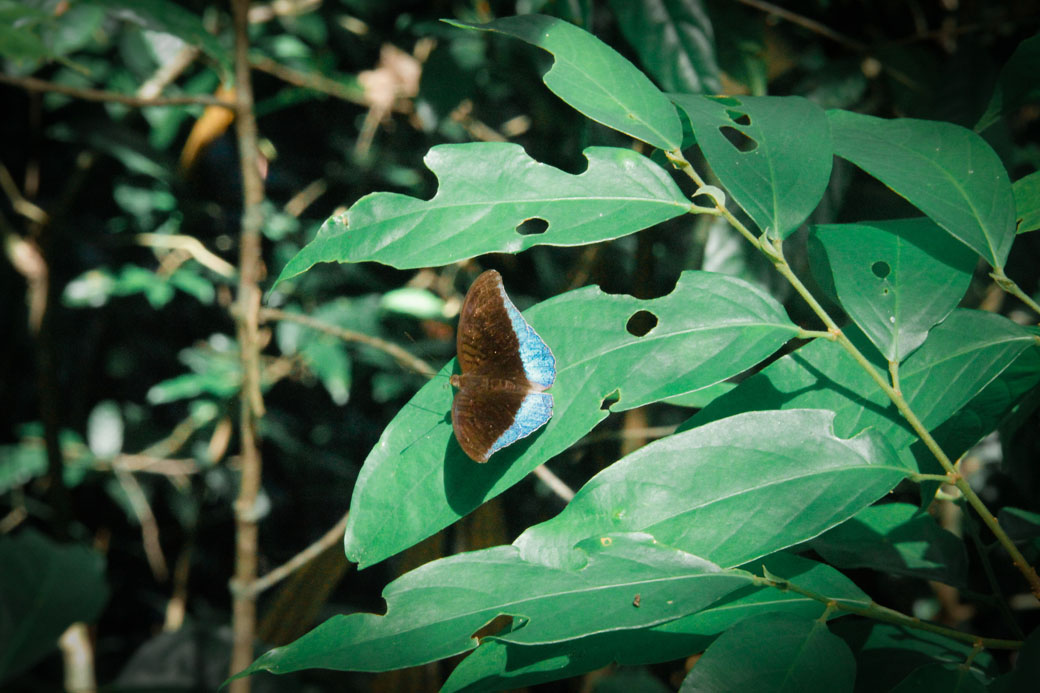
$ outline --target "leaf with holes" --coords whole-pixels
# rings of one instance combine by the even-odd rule
[[[844,310],[888,360],[900,362],[924,342],[929,330],[952,312],[968,289],[976,262],[976,254],[951,237],[927,218],[852,224],[821,225],[813,228],[809,238],[809,255],[814,276],[839,302]]]
[[[930,217],[948,233],[978,253],[994,268],[1002,268],[1015,237],[1015,201],[1008,175],[996,153],[978,134],[951,123],[910,119],[889,120],[838,110],[828,111],[835,154],[849,161],[879,180]]]
[[[714,98],[692,95],[672,95],[672,99],[687,114],[702,153],[716,175],[730,195],[761,229],[771,237],[785,238],[795,231],[818,205],[829,182],[832,160],[830,130],[824,110],[802,97],[734,97]]]
[[[689,212],[691,205],[667,172],[655,163],[631,150],[597,147],[585,149],[589,168],[576,176],[531,159],[519,145],[505,143],[476,143],[433,146],[424,160],[441,185],[429,202],[395,193],[373,193],[362,198],[344,215],[331,217],[322,226],[316,238],[288,262],[277,281],[300,274],[319,262],[355,262],[374,261],[404,269],[446,264],[490,252],[518,252],[538,244],[566,246],[581,245],[617,238]],[[542,234],[524,235],[516,229],[528,219],[544,219],[549,225]]]
[[[869,430],[849,439],[838,438],[832,430],[833,413],[817,410],[747,412],[650,443],[594,476],[557,517],[528,529],[514,542],[526,559],[550,565],[574,565],[580,558],[571,548],[582,538],[606,531],[646,531],[668,545],[705,557],[724,567],[732,567],[807,540],[840,523],[883,496],[910,473],[884,438]]]
[[[906,450],[918,439],[881,390],[847,352],[835,343],[819,338],[772,363],[727,394],[719,397],[681,426],[684,430],[748,410],[822,408],[835,412],[835,432],[847,437],[869,428],[883,434],[899,452]],[[899,367],[901,388],[910,406],[928,430],[934,430],[977,397],[1008,370],[1028,349],[1037,350],[1033,334],[1002,316],[987,312],[959,309],[932,330],[922,346]],[[847,329],[850,338],[859,349],[873,359],[874,366],[884,372],[886,365],[860,332]],[[1003,389],[1007,386],[1001,381],[994,386]]]
[[[740,621],[765,613],[786,613],[812,618],[820,615],[820,603],[797,593],[769,587],[753,587],[735,592],[697,613],[650,628],[601,633],[563,642],[544,645],[519,645],[488,638],[455,668],[441,690],[445,693],[456,691],[514,689],[583,674],[616,663],[622,666],[639,666],[677,660],[705,650],[718,635]],[[848,602],[859,601],[865,606],[871,601],[854,583],[832,567],[789,554],[779,552],[745,567],[761,575],[763,565],[772,575],[780,576],[818,594]]]
[[[798,333],[779,304],[766,293],[742,281],[724,275],[702,272],[685,272],[670,295],[651,300],[602,293],[596,286],[559,295],[524,312],[525,317],[555,353],[557,378],[550,392],[555,399],[554,415],[543,429],[494,455],[487,465],[476,465],[461,451],[453,436],[449,415],[453,394],[447,377],[457,370],[454,360],[421,389],[391,422],[364,463],[354,490],[345,540],[347,557],[364,567],[387,558],[442,529],[524,478],[535,467],[575,443],[609,415],[603,400],[616,398],[612,411],[633,408],[712,385],[756,365]],[[626,329],[633,317],[645,313],[657,324],[640,337]]]
[[[682,128],[674,107],[643,73],[612,48],[584,30],[558,18],[535,14],[528,14],[502,18],[486,24],[471,24],[446,20],[450,24],[462,28],[496,32],[512,36],[542,48],[554,56],[554,64],[542,79],[547,87],[565,102],[591,119],[664,150],[677,149],[681,144]]]
[[[514,546],[500,546],[435,560],[395,580],[382,592],[387,605],[386,615],[358,613],[333,617],[291,644],[269,651],[238,676],[264,670],[282,674],[308,667],[358,671],[384,671],[423,664],[471,650],[479,643],[473,635],[501,615],[512,618],[511,626],[492,637],[528,645],[543,644],[609,631],[640,628],[671,621],[704,608],[736,590],[752,585],[753,575],[741,570],[725,571],[703,559],[660,544],[646,534],[613,534],[589,539],[579,546],[586,560],[578,570],[563,570],[524,561]],[[641,596],[639,607],[632,605],[636,594]]]
[[[718,638],[703,654],[680,688],[680,693],[735,691],[785,692],[790,691],[852,691],[856,676],[856,662],[847,644],[829,631],[827,625],[818,620],[790,614],[765,614],[741,622]]]

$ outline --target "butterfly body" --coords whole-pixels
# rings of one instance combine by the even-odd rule
[[[494,452],[532,433],[546,423],[552,415],[553,396],[545,392],[555,380],[555,359],[548,347],[521,315],[505,293],[501,278],[497,272],[490,270],[480,275],[474,282],[466,296],[460,316],[457,345],[461,373],[451,376],[451,384],[459,389],[452,404],[452,421],[456,437],[464,452],[477,462],[485,462]]]

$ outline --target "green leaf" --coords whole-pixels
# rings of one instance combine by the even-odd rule
[[[612,48],[591,34],[563,20],[543,15],[530,14],[502,18],[486,24],[473,24],[444,20],[457,27],[507,34],[540,47],[554,55],[554,64],[542,79],[547,87],[561,99],[586,116],[606,126],[630,135],[662,150],[676,150],[681,145],[682,127],[673,106],[645,75]]]
[[[638,531],[650,533],[663,542],[730,568],[804,541],[849,518],[891,490],[909,473],[883,438],[869,431],[847,440],[835,436],[831,428],[833,413],[800,409],[795,411],[748,412],[663,439],[641,448],[590,479],[557,517],[528,529],[514,542],[526,559],[552,565],[573,565],[578,558],[571,549],[582,538],[605,531]]]
[[[730,593],[751,583],[751,574],[737,570],[726,571],[698,557],[658,544],[651,536],[639,534],[617,534],[591,538],[580,545],[586,561],[579,570],[562,570],[524,561],[514,546],[502,546],[456,555],[429,563],[395,580],[382,592],[387,604],[386,615],[360,614],[334,616],[295,642],[265,653],[240,675],[263,670],[280,673],[315,667],[359,671],[384,671],[433,661],[474,649],[478,643],[473,634],[500,615],[513,618],[511,628],[493,637],[509,642],[531,645],[549,643],[601,632],[638,628],[666,622],[704,608]]]
[[[160,382],[152,386],[147,393],[147,400],[153,404],[162,404],[182,399],[190,399],[205,394],[212,395],[218,398],[228,398],[239,392],[242,380],[241,363],[234,343],[225,336],[217,334],[210,338],[208,348],[192,347],[181,350],[178,358],[193,371]]]
[[[931,516],[914,505],[903,503],[887,503],[864,508],[852,518],[811,541],[808,545],[829,563],[842,569],[869,568],[890,573],[937,581],[960,587],[966,587],[968,558],[963,542],[951,533],[941,528]]]
[[[672,99],[688,116],[699,146],[714,173],[735,201],[765,233],[774,238],[785,238],[795,231],[818,205],[829,182],[832,160],[830,127],[825,112],[813,103],[801,97],[735,97],[713,98],[691,95],[672,95]]]
[[[0,536],[0,634],[0,681],[8,680],[31,666],[57,647],[57,639],[70,624],[79,621],[92,623],[98,618],[108,597],[104,559],[97,553],[82,545],[60,545],[32,529],[25,529],[15,535]]]
[[[278,281],[297,275],[319,262],[351,262],[376,261],[402,269],[446,264],[489,252],[518,252],[538,244],[567,246],[587,244],[617,238],[689,212],[692,205],[665,170],[647,158],[626,149],[591,147],[584,152],[589,164],[586,171],[576,176],[532,160],[519,145],[504,143],[475,143],[434,146],[423,160],[439,181],[439,190],[429,202],[394,193],[376,193],[363,197],[345,214],[327,219],[314,240],[293,257],[282,271]],[[543,219],[549,226],[543,233],[522,234],[516,229],[528,219]]]
[[[863,619],[841,619],[831,623],[831,631],[849,644],[858,663],[856,691],[888,691],[902,679],[919,667],[937,662],[961,664],[970,656],[975,656],[974,664],[985,668],[994,664],[991,656],[986,650],[973,655],[971,644],[961,642],[941,635],[918,629],[910,629],[885,623]]]
[[[712,693],[743,692],[852,691],[856,672],[855,660],[847,645],[828,630],[827,625],[816,620],[789,614],[766,614],[741,622],[719,637],[703,654],[682,684],[680,693],[708,692]]]
[[[809,238],[809,255],[815,278],[836,297],[844,310],[888,360],[900,362],[924,342],[930,329],[945,319],[958,304],[970,284],[977,256],[969,249],[945,233],[927,218],[852,224],[821,225],[813,228]]]
[[[610,413],[601,406],[615,392],[621,397],[609,410],[624,410],[709,386],[748,369],[769,355],[797,333],[779,305],[770,296],[737,279],[711,273],[686,272],[669,296],[645,301],[622,295],[606,295],[594,286],[567,293],[530,308],[524,316],[552,349],[557,360],[557,378],[551,390],[555,401],[554,416],[541,431],[496,454],[486,465],[476,465],[463,453],[453,438],[449,415],[453,392],[446,378],[456,369],[454,360],[417,393],[388,426],[366,460],[355,486],[345,540],[347,557],[364,567],[385,559],[445,527],[524,478],[535,467],[580,439]],[[640,338],[626,330],[627,321],[644,310],[657,317],[657,326]]]
[[[345,405],[349,399],[352,376],[352,363],[342,341],[331,336],[322,334],[306,340],[300,351],[301,356],[307,365],[321,381],[333,402],[340,406]]]
[[[870,427],[882,433],[897,450],[908,448],[917,438],[888,399],[855,361],[837,343],[818,339],[779,359],[739,385],[734,391],[715,400],[680,427],[689,428],[748,410],[819,408],[835,412],[835,432],[842,436],[851,436]],[[1033,344],[1033,336],[1026,330],[1002,316],[980,311],[958,309],[932,330],[924,344],[899,367],[901,388],[911,408],[929,430],[939,426],[984,389]],[[879,356],[860,333],[848,330],[849,337],[883,373],[886,369]]]
[[[1040,171],[1036,171],[1016,181],[1013,185],[1016,209],[1017,233],[1021,234],[1040,229]]]
[[[1009,178],[999,158],[986,142],[974,132],[950,123],[910,119],[889,120],[838,110],[828,111],[835,154],[849,161],[879,180],[919,209],[950,234],[977,252],[995,269],[1002,269],[1015,236],[1015,205]]]
[[[931,663],[917,669],[891,689],[891,693],[986,693],[989,680],[979,672],[969,669],[965,670],[962,665],[954,664]]]
[[[218,38],[207,31],[201,19],[192,12],[169,0],[137,0],[129,4],[122,0],[90,0],[93,5],[107,8],[116,18],[156,31],[174,35],[187,43],[200,49],[219,63],[225,76],[233,75],[231,57]]]
[[[443,693],[466,690],[490,690],[513,689],[580,675],[616,663],[622,666],[644,665],[675,660],[703,651],[721,633],[740,621],[765,613],[781,612],[812,618],[820,615],[820,603],[796,593],[768,587],[750,587],[730,594],[702,611],[650,628],[603,633],[548,645],[520,646],[488,638],[455,668],[442,688]],[[832,567],[786,553],[777,553],[745,567],[760,574],[763,563],[770,572],[784,577],[811,591],[848,602],[859,601],[866,605],[870,600],[856,585]]]
[[[1022,41],[1002,69],[998,81],[986,110],[974,127],[975,131],[981,133],[1002,117],[1012,113],[1025,103],[1035,103],[1040,97],[1040,76],[1035,68],[1040,62],[1040,35],[1035,35]]]
[[[610,7],[616,18],[618,26],[630,44],[638,54],[642,63],[666,91],[688,93],[719,93],[722,89],[715,53],[714,29],[701,0],[644,0],[640,2],[625,0],[610,0]]]

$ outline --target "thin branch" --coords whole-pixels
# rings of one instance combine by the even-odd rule
[[[922,620],[916,617],[911,617],[889,608],[871,602],[866,606],[852,600],[836,599],[804,588],[789,580],[768,575],[764,577],[756,577],[754,582],[777,588],[783,591],[791,591],[824,604],[833,604],[839,610],[890,623],[907,628],[926,631],[942,635],[951,639],[973,645],[980,642],[985,647],[991,649],[1007,649],[1016,650],[1022,647],[1022,641],[982,637]]]
[[[288,577],[294,572],[316,558],[325,550],[341,541],[345,530],[349,515],[349,513],[344,515],[341,519],[320,538],[280,566],[245,587],[246,592],[254,597]]]
[[[248,53],[249,49],[248,22],[249,0],[231,0],[234,34],[235,91],[235,120],[243,194],[243,207],[239,251],[238,294],[233,316],[236,322],[242,369],[239,430],[241,471],[239,493],[234,505],[236,524],[234,577],[231,583],[232,603],[232,647],[230,669],[232,675],[244,670],[252,662],[256,625],[256,598],[237,587],[254,583],[258,570],[258,521],[256,506],[261,487],[262,461],[259,445],[259,420],[264,413],[261,385],[259,318],[261,292],[258,283],[262,272],[261,235],[264,188],[259,166],[258,137]],[[231,693],[249,693],[251,680],[245,676],[230,683]]]
[[[857,52],[865,53],[867,49],[866,45],[829,28],[823,24],[769,2],[761,0],[738,0],[743,4],[766,13],[778,16],[783,19]]]
[[[185,251],[201,264],[217,273],[227,277],[234,277],[236,272],[235,267],[209,250],[195,237],[179,234],[142,233],[135,236],[136,242],[141,246],[180,249]]]
[[[534,469],[534,474],[551,490],[566,503],[571,501],[574,497],[575,493],[571,488],[543,464]]]
[[[318,92],[352,103],[366,106],[370,104],[363,89],[359,87],[352,87],[335,80],[313,72],[304,72],[288,67],[269,58],[258,56],[252,56],[250,60],[252,67],[260,71],[267,73],[292,85]]]
[[[42,225],[48,223],[50,217],[45,210],[24,197],[6,166],[0,161],[0,186],[9,199],[14,210],[19,214],[33,222]]]
[[[157,520],[145,495],[134,475],[118,464],[113,464],[112,469],[116,478],[126,494],[132,510],[137,518],[141,529],[142,539],[146,557],[154,577],[161,582],[166,580],[168,576],[168,568],[161,547]]]
[[[429,364],[400,347],[390,342],[368,335],[325,323],[310,316],[288,312],[279,309],[267,308],[260,308],[260,321],[284,320],[291,321],[320,331],[345,341],[361,343],[384,352],[396,359],[403,366],[423,376],[432,377],[436,372]]]
[[[46,92],[57,93],[88,101],[116,103],[131,107],[139,107],[194,105],[215,106],[234,110],[234,103],[206,95],[194,95],[145,98],[102,90],[74,87],[30,77],[15,77],[0,73],[0,83],[5,83],[35,92]]]

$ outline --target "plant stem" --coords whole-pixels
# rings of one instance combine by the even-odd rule
[[[1010,556],[1015,567],[1022,573],[1035,597],[1040,601],[1040,577],[1003,530],[993,515],[959,472],[911,408],[898,388],[898,364],[890,364],[890,374],[897,387],[893,387],[888,381],[853,344],[795,274],[782,253],[782,240],[756,237],[727,210],[716,202],[720,212],[735,229],[772,261],[776,269],[789,283],[823,322],[842,347],[867,373],[893,403],[950,477],[948,481],[956,486]],[[705,183],[679,150],[666,152],[667,158],[702,188]],[[1004,288],[1017,286],[998,269],[991,275]]]
[[[174,97],[141,97],[94,89],[73,87],[66,85],[50,82],[31,77],[16,77],[0,74],[0,82],[23,88],[29,91],[58,93],[88,101],[116,103],[131,107],[194,105],[215,106],[231,109],[235,108],[235,104],[215,97],[204,95],[194,95]]]
[[[767,585],[785,591],[790,591],[825,604],[833,604],[839,610],[913,629],[922,630],[942,635],[955,640],[973,645],[979,644],[990,649],[1019,649],[1022,645],[1022,641],[982,637],[911,617],[889,608],[871,602],[865,607],[848,600],[837,599],[811,591],[788,580],[773,576],[763,577],[755,577],[755,583]]]
[[[1029,296],[1011,279],[1005,275],[1003,268],[999,268],[990,273],[990,275],[1002,290],[1014,296],[1020,300],[1033,310],[1038,315],[1040,315],[1040,306]]]
[[[240,396],[240,490],[234,506],[236,522],[235,572],[231,587],[233,601],[232,612],[233,643],[230,668],[232,674],[244,669],[252,662],[256,623],[256,596],[248,588],[257,578],[258,519],[256,513],[256,504],[261,486],[262,461],[259,446],[258,422],[264,412],[260,384],[260,351],[258,329],[261,294],[258,283],[261,271],[261,205],[265,194],[259,167],[257,134],[248,53],[248,22],[249,0],[232,0],[235,41],[235,118],[243,191],[243,212],[241,225],[237,305],[234,311],[242,365],[243,381]],[[248,677],[231,682],[231,693],[248,693],[251,683]]]

